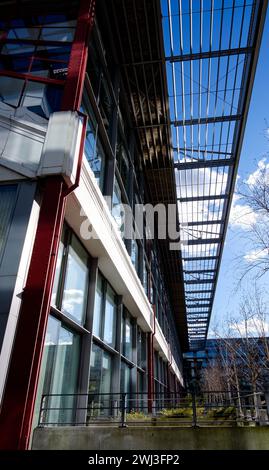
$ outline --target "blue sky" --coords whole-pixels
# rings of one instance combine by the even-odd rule
[[[268,86],[269,68],[269,56],[268,52],[269,36],[269,14],[267,13],[266,21],[253,91],[245,133],[238,174],[241,179],[245,179],[257,169],[257,162],[267,155],[269,151],[269,141],[266,137],[265,132],[267,119],[269,127],[269,90]],[[241,289],[237,287],[240,274],[238,255],[243,255],[250,251],[251,247],[246,240],[247,231],[241,228],[240,223],[235,224],[232,222],[229,226],[227,234],[213,310],[211,320],[211,328],[216,324],[221,325],[222,321],[229,316],[236,316],[238,313],[242,290],[249,291],[254,283],[250,276],[242,282]],[[268,286],[269,278],[269,274],[262,277],[258,282],[258,286],[263,290],[265,298],[269,298]],[[235,219],[235,209],[231,215],[232,220]]]

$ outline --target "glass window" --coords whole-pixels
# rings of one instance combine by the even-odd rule
[[[80,336],[63,326],[60,321],[50,315],[48,323],[41,369],[39,391],[38,395],[40,400],[41,394],[56,394],[61,396],[49,396],[44,404],[50,409],[44,412],[43,421],[50,424],[67,423],[72,422],[73,418],[73,410],[75,403],[75,397],[74,395],[77,391],[77,384],[80,348]]]
[[[95,417],[101,414],[105,416],[110,414],[111,397],[110,397],[112,377],[112,356],[94,343],[93,342],[91,354],[90,374],[89,389],[88,416],[90,420],[94,414]]]
[[[138,272],[139,268],[139,246],[136,240],[132,239],[131,244],[131,259],[132,263],[134,266],[137,272]]]
[[[102,329],[102,320],[103,298],[103,281],[100,275],[98,275],[98,277],[95,295],[94,313],[93,322],[93,334],[98,337],[101,338],[102,334],[101,327]]]
[[[110,393],[111,389],[112,365],[112,359],[111,355],[98,346],[94,342],[92,346],[91,357],[90,372],[89,393],[98,393],[96,394],[105,393]]]
[[[105,303],[104,329],[104,333],[103,338],[105,342],[109,345],[115,348],[116,319],[116,314],[115,295],[113,291],[110,287],[111,286],[107,285],[107,289]]]
[[[109,89],[108,83],[103,73],[101,73],[101,77],[99,93],[99,101],[98,103],[99,107],[103,120],[104,125],[107,131],[109,130],[110,121],[112,109],[112,101]]]
[[[126,364],[126,363],[122,361],[121,364],[121,392],[124,393],[131,393],[131,367]]]
[[[80,110],[88,115],[88,121],[86,133],[85,145],[84,149],[86,157],[89,163],[94,174],[98,184],[101,190],[103,190],[104,184],[105,160],[105,154],[99,138],[98,137],[98,126],[95,118],[92,111],[91,106],[87,97],[84,97],[84,103]]]
[[[137,399],[139,407],[140,410],[146,412],[147,406],[148,405],[146,395],[144,398],[144,385],[145,387],[144,378],[144,373],[138,370],[137,373],[137,392],[138,394]]]
[[[2,38],[0,65],[2,72],[12,72],[16,74],[21,73],[39,76],[40,82],[34,81],[18,76],[12,77],[0,76],[0,100],[5,103],[15,108],[21,106],[25,107],[47,119],[51,113],[60,109],[63,87],[67,74],[71,47],[74,36],[76,24],[77,8],[70,7],[68,13],[59,15],[35,16],[27,16],[27,20],[15,19],[1,22]],[[58,80],[57,86],[53,83],[47,84],[51,79]],[[41,77],[46,79],[46,83],[42,83]],[[13,14],[16,15],[16,7]]]
[[[53,306],[57,306],[57,294],[59,286],[61,270],[63,257],[64,251],[64,249],[63,236],[61,241],[60,241],[57,259],[55,274],[53,288],[52,292],[51,303]],[[65,231],[63,231],[64,235]]]
[[[3,253],[8,234],[9,228],[11,223],[13,211],[15,206],[17,190],[17,185],[5,185],[0,187],[0,221],[1,219],[0,228],[0,260],[1,262],[1,257]]]
[[[115,178],[113,195],[112,202],[112,215],[114,218],[118,226],[119,230],[119,231],[123,233],[124,214],[122,206],[122,195],[120,187],[118,182],[116,178]]]
[[[116,149],[116,156],[118,168],[121,176],[124,187],[127,189],[128,182],[129,166],[129,161],[124,143],[123,142],[120,132],[119,128],[118,131],[118,139]]]
[[[130,318],[127,314],[123,320],[123,355],[129,359],[131,360],[133,359],[132,350],[133,329]]]
[[[78,323],[83,324],[84,320],[87,300],[88,282],[88,257],[87,253],[74,235],[72,233],[71,243],[69,247],[66,272],[64,286],[62,305],[62,310],[68,315],[75,319]]]
[[[24,81],[16,78],[10,77],[1,76],[0,79],[0,101],[4,103],[13,107],[17,107],[19,103],[20,98],[24,85]]]
[[[137,365],[140,367],[144,369],[146,369],[146,335],[138,326],[137,335]]]

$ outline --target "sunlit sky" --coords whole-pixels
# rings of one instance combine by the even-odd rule
[[[248,239],[248,235],[247,224],[255,215],[239,203],[235,196],[230,218],[230,222],[225,244],[213,310],[211,320],[211,336],[215,336],[212,331],[217,324],[220,329],[223,321],[230,317],[235,317],[238,315],[240,302],[243,292],[250,292],[253,287],[254,281],[254,273],[250,274],[239,286],[238,283],[243,266],[247,266],[244,256],[249,255],[252,247]],[[266,137],[266,129],[269,125],[269,56],[268,52],[269,36],[269,14],[267,14],[265,26],[256,75],[245,133],[238,174],[241,180],[247,180],[257,169],[259,161],[267,157],[269,163],[269,135]],[[269,299],[269,273],[256,282],[258,286],[262,291],[265,299]]]

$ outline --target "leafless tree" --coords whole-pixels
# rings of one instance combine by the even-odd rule
[[[237,192],[240,197],[240,200],[248,207],[250,211],[254,212],[256,216],[256,220],[248,226],[247,236],[253,248],[253,252],[255,255],[241,270],[240,282],[250,271],[255,271],[255,277],[259,278],[269,271],[269,168],[265,161],[262,160],[260,165],[258,165],[258,169],[254,178],[239,183]]]
[[[217,357],[221,364],[221,380],[225,379],[226,385],[231,396],[237,395],[239,408],[242,414],[242,388],[243,384],[248,384],[252,392],[256,412],[258,416],[258,392],[264,389],[264,386],[269,377],[269,368],[268,309],[267,305],[263,298],[262,292],[255,287],[247,293],[243,293],[238,311],[236,317],[227,320],[221,334],[217,329],[214,332],[219,344]],[[211,367],[208,371],[207,384],[211,380],[217,382]]]

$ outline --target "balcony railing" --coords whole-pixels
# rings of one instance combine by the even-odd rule
[[[249,394],[240,393],[233,394],[226,391],[208,392],[198,393],[160,393],[149,396],[145,393],[65,394],[57,394],[43,395],[41,403],[39,418],[39,426],[76,426],[107,425],[124,427],[131,426],[190,426],[194,427],[203,426],[246,426],[269,425],[269,404],[264,394],[260,392]]]

